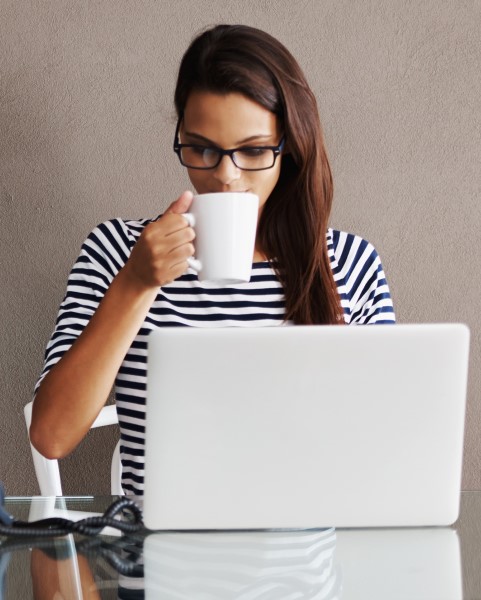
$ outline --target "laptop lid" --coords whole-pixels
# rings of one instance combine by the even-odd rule
[[[146,526],[151,529],[231,529],[445,525],[456,521],[459,509],[469,338],[467,326],[455,324],[389,325],[347,327],[313,326],[250,328],[162,328],[150,334],[148,362],[144,512]]]

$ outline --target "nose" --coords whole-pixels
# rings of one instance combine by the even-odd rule
[[[235,181],[239,179],[241,175],[241,171],[233,162],[230,156],[226,155],[222,157],[222,158],[219,164],[216,168],[214,172],[214,178],[223,184],[228,185]]]

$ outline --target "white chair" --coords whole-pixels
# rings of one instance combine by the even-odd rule
[[[35,471],[41,496],[63,496],[58,461],[46,458],[37,451],[31,443],[30,444]],[[111,470],[111,495],[123,495],[121,484],[120,440],[116,446],[112,457]],[[117,424],[118,418],[115,405],[109,405],[103,407],[98,416],[91,427],[93,428]],[[28,435],[30,428],[33,402],[29,402],[24,408],[24,413]]]

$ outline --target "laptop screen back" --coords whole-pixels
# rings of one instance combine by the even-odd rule
[[[149,340],[144,507],[145,523],[150,529],[222,529],[446,525],[456,520],[459,506],[469,339],[469,331],[464,325],[390,325],[347,327],[309,326],[258,328],[164,328],[152,333]]]

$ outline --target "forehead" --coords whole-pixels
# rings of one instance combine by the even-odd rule
[[[198,91],[192,93],[189,97],[184,111],[183,130],[186,134],[191,133],[202,136],[221,145],[234,145],[238,142],[253,136],[266,137],[273,139],[278,136],[278,120],[276,115],[259,104],[239,93],[233,93],[224,95]]]

